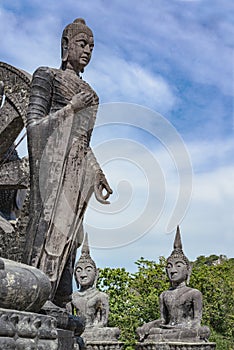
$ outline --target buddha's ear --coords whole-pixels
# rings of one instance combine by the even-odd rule
[[[94,284],[96,286],[99,276],[99,270],[100,269],[96,268],[96,274]]]
[[[76,284],[78,291],[80,288],[80,287],[76,274],[76,269],[74,272],[74,276]]]
[[[67,62],[68,57],[69,45],[69,41],[67,37],[63,37],[62,39],[61,48],[62,61],[63,63]]]
[[[192,267],[193,267],[191,263],[190,263],[188,268],[188,272],[187,281],[186,280],[187,284],[189,284],[192,271]]]
[[[93,285],[95,286],[93,287],[96,287],[98,278],[99,276],[99,269],[96,268],[96,273]]]

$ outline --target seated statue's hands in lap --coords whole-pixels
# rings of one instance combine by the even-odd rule
[[[151,332],[151,329],[157,327],[163,326],[165,322],[163,319],[159,319],[146,323],[142,326],[137,328],[136,333],[137,331],[138,336],[140,341],[144,340]]]
[[[136,333],[137,331],[138,336],[140,341],[144,340],[145,337],[149,334],[151,326],[150,328],[150,325],[147,323],[142,326],[137,328]]]

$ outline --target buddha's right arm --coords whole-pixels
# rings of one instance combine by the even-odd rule
[[[50,68],[46,67],[40,67],[34,72],[31,85],[29,102],[27,116],[27,128],[37,126],[42,124],[46,127],[53,128],[59,125],[60,122],[70,116],[73,116],[74,112],[71,103],[69,103],[64,107],[53,113],[50,113],[52,96],[53,95],[54,73]]]
[[[51,100],[53,88],[53,73],[49,68],[45,67],[40,67],[34,72],[31,85],[29,102],[27,116],[27,126],[31,126],[40,122],[49,114],[51,105]]]

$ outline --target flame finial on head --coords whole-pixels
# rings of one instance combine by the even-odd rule
[[[88,263],[94,266],[95,270],[96,269],[96,265],[94,261],[92,259],[90,255],[90,251],[88,239],[88,235],[86,232],[85,236],[81,251],[81,255],[76,264],[75,269],[76,269],[80,262],[81,263]]]
[[[179,225],[178,224],[176,234],[174,242],[174,249],[178,249],[182,250],[182,245],[180,231]]]
[[[84,240],[82,247],[81,254],[87,255],[90,256],[90,252],[88,239],[88,235],[86,232]]]
[[[182,249],[182,244],[180,230],[179,226],[178,224],[176,234],[175,236],[173,248],[174,248],[171,254],[167,259],[167,261],[171,260],[172,259],[178,258],[184,261],[189,269],[190,265],[190,263],[188,259],[185,255]]]

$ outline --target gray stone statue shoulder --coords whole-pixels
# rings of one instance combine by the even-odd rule
[[[174,243],[174,250],[168,258],[167,261],[166,271],[171,285],[169,289],[160,295],[160,319],[147,323],[137,329],[137,333],[139,337],[140,341],[146,340],[161,341],[197,342],[206,341],[210,334],[209,328],[205,326],[201,326],[202,310],[202,293],[196,289],[188,287],[186,284],[189,280],[191,272],[191,266],[189,261],[183,252],[182,247],[179,227],[178,226]]]
[[[98,270],[95,263],[90,256],[87,233],[82,248],[81,256],[75,266],[75,279],[79,290],[72,293],[72,302],[68,305],[68,309],[74,314],[84,318],[85,322],[85,330],[82,336],[86,341],[103,340],[116,340],[120,333],[119,329],[107,327],[109,311],[109,298],[107,294],[98,290],[96,287],[96,283],[98,278]]]

